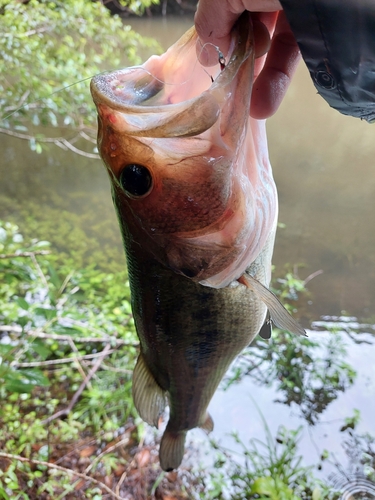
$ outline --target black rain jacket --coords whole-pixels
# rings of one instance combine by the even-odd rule
[[[375,121],[375,0],[280,0],[298,44],[315,86],[322,97],[328,102],[330,106],[347,115],[351,115],[371,122]]]

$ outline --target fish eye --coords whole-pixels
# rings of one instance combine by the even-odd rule
[[[120,183],[126,194],[130,197],[140,197],[146,195],[150,190],[152,186],[152,177],[150,171],[144,166],[137,164],[127,164],[122,170],[120,174]]]

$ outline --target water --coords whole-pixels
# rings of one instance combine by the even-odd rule
[[[358,373],[356,382],[330,403],[314,427],[308,426],[301,417],[298,406],[274,403],[279,396],[276,381],[271,380],[269,386],[257,384],[248,376],[225,392],[217,392],[210,407],[215,423],[214,437],[233,448],[232,441],[224,436],[236,428],[244,440],[263,434],[263,425],[254,404],[255,400],[274,434],[281,423],[292,429],[301,425],[305,428],[300,447],[306,462],[316,464],[324,448],[334,453],[338,461],[346,461],[342,446],[343,434],[339,432],[345,418],[352,415],[355,407],[361,411],[361,421],[357,431],[374,433],[375,395],[375,354],[373,325],[375,316],[375,235],[373,217],[375,206],[375,154],[374,127],[355,119],[343,116],[332,110],[317,94],[302,63],[285,99],[276,115],[268,120],[269,149],[280,200],[280,221],[286,226],[278,231],[274,254],[275,274],[282,277],[286,264],[297,265],[300,277],[304,279],[319,270],[324,271],[308,283],[309,295],[299,312],[301,321],[308,325],[325,317],[324,323],[315,323],[315,328],[308,331],[310,338],[322,343],[330,334],[327,329],[334,321],[336,328],[343,330],[342,338],[347,350],[344,358]],[[41,155],[31,152],[26,142],[0,135],[2,158],[0,165],[0,217],[8,215],[24,220],[28,212],[39,213],[34,207],[39,207],[41,218],[61,216],[70,212],[78,215],[86,231],[94,233],[99,245],[108,245],[108,233],[117,261],[124,262],[119,233],[112,205],[106,172],[99,161],[85,159],[51,146],[48,154]],[[166,48],[192,24],[191,19],[133,20],[132,25],[143,34],[152,35]],[[348,334],[338,319],[342,314],[354,317]],[[358,333],[351,333],[358,322],[364,323],[367,318],[369,326]],[[105,237],[100,237],[99,224],[105,225]],[[331,470],[324,465],[324,474]],[[357,343],[359,338],[367,343]]]

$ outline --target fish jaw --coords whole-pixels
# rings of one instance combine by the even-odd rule
[[[243,17],[233,32],[229,59],[224,70],[214,69],[214,83],[197,61],[195,48],[197,36],[193,28],[161,57],[152,56],[142,67],[132,68],[94,78],[91,87],[99,118],[98,144],[100,153],[109,172],[119,218],[130,237],[147,245],[148,253],[169,269],[209,286],[222,287],[239,277],[259,253],[277,216],[277,197],[268,160],[264,124],[249,118],[249,111],[254,60],[253,42],[249,18]],[[124,168],[133,164],[146,166],[152,179],[152,189],[140,197],[131,196],[124,188],[121,180]]]

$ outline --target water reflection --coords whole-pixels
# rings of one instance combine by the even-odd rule
[[[347,356],[347,351],[344,341],[339,333],[331,333],[327,335],[320,335],[318,339],[297,337],[286,332],[274,331],[272,338],[269,342],[259,339],[239,357],[227,379],[224,387],[240,381],[246,376],[254,383],[268,387],[272,385],[278,396],[273,402],[287,404],[311,425],[316,424],[324,410],[354,383],[356,376],[356,371],[346,362]]]

